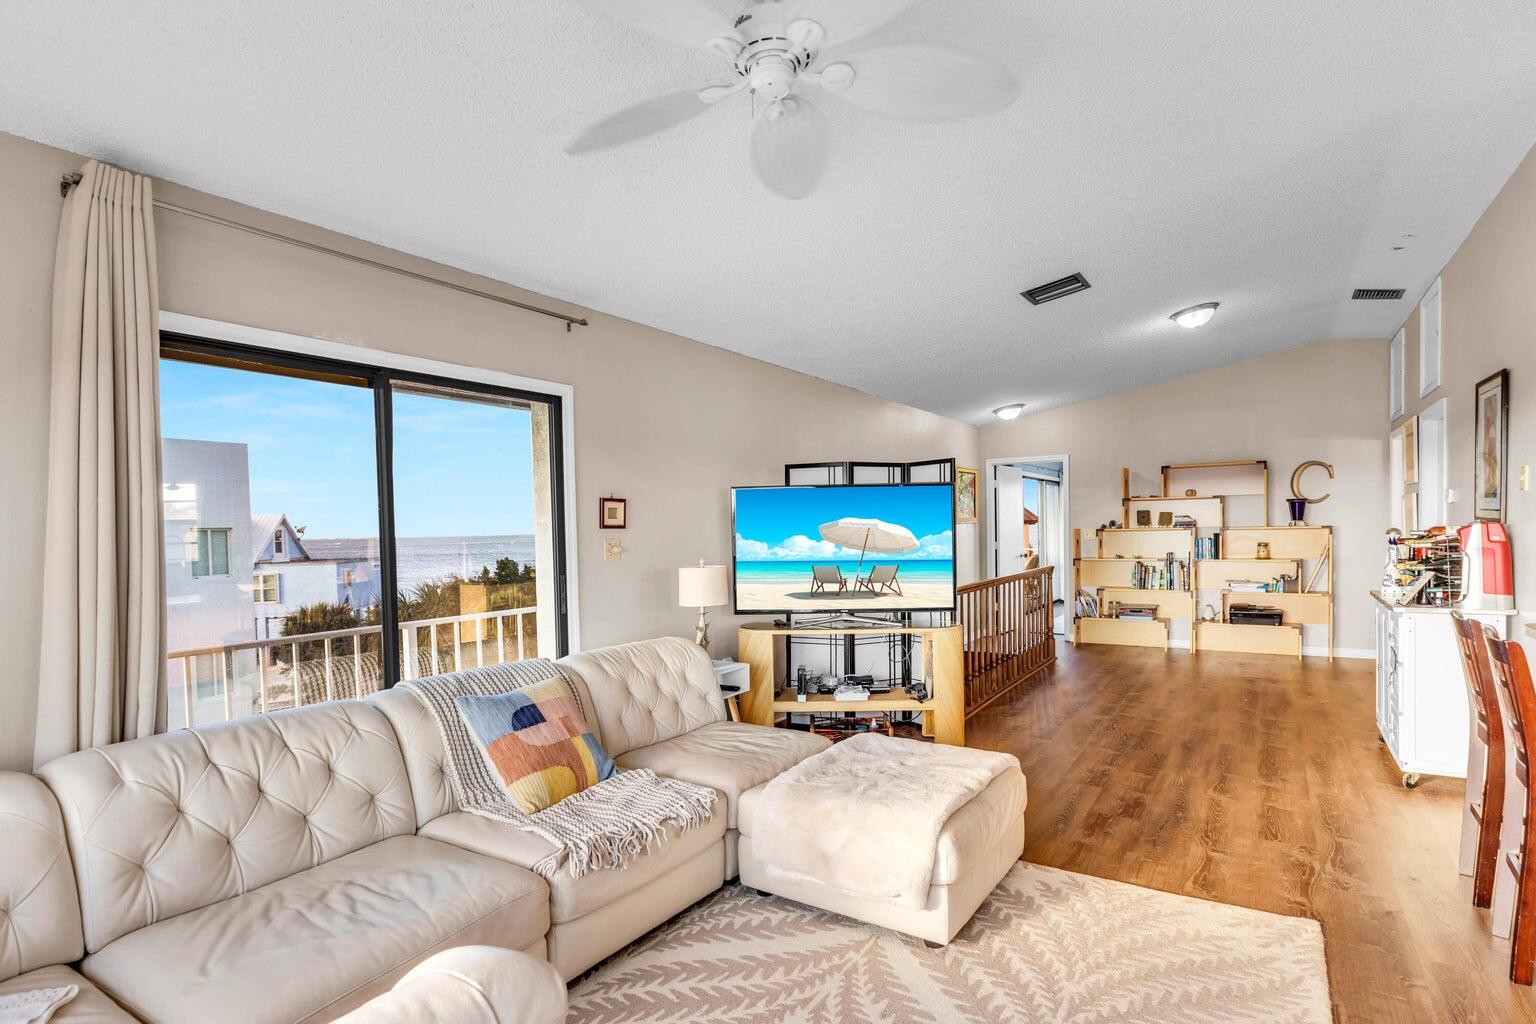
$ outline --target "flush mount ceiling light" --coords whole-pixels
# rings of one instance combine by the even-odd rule
[[[1170,319],[1183,327],[1193,329],[1204,325],[1210,321],[1219,306],[1219,302],[1208,302],[1185,308],[1171,315]]]
[[[1011,421],[1016,419],[1021,415],[1025,408],[1025,403],[1014,403],[997,408],[993,410],[994,415],[1005,421]]]

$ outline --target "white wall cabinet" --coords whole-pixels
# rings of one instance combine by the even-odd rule
[[[1423,774],[1466,778],[1470,712],[1459,652],[1448,610],[1390,606],[1377,598],[1376,722],[1380,736],[1403,775],[1403,784],[1411,789]],[[1469,618],[1490,625],[1504,637],[1516,612],[1466,612]]]

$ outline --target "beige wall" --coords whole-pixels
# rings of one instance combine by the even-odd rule
[[[1426,396],[1420,397],[1420,310],[1416,307],[1406,324],[1405,415],[1391,424],[1392,429],[1445,397],[1448,447],[1448,484],[1458,499],[1447,506],[1450,524],[1461,525],[1473,520],[1474,399],[1476,383],[1501,369],[1509,369],[1510,401],[1509,465],[1506,522],[1513,543],[1517,606],[1523,609],[1522,623],[1536,617],[1536,503],[1531,492],[1519,490],[1520,469],[1536,460],[1536,153],[1535,149],[1520,165],[1442,272],[1441,324],[1442,342],[1440,386]]]
[[[694,613],[675,607],[675,568],[702,557],[722,561],[729,556],[729,486],[781,482],[783,463],[844,459],[896,461],[951,457],[975,464],[978,432],[973,427],[615,318],[580,310],[593,324],[567,335],[561,323],[492,302],[168,212],[157,214],[162,306],[175,312],[571,384],[575,389],[576,495],[581,641],[585,648],[663,634],[690,635]],[[0,510],[7,540],[0,547],[0,620],[6,657],[0,660],[0,767],[30,764],[35,697],[37,605],[41,557],[48,384],[48,320],[60,174],[78,168],[83,158],[0,133],[0,300],[6,373],[0,379],[6,443],[0,446]],[[174,186],[157,184],[158,198],[447,276],[532,302],[540,297]],[[619,532],[596,529],[597,498],[609,494],[629,498],[629,529]],[[735,653],[734,619],[716,613],[715,653]],[[963,527],[958,546],[963,578],[973,576],[975,527]],[[601,557],[604,536],[621,539],[625,555],[614,563]]]
[[[1120,468],[1130,467],[1132,494],[1158,494],[1160,466],[1173,463],[1266,458],[1270,468],[1270,522],[1283,525],[1291,471],[1304,460],[1320,459],[1335,465],[1336,480],[1307,479],[1314,495],[1330,489],[1333,498],[1312,508],[1308,521],[1334,527],[1337,552],[1335,644],[1361,654],[1375,647],[1368,591],[1378,582],[1385,525],[1386,447],[1385,342],[1329,340],[985,428],[982,432],[983,459],[1069,455],[1070,524],[1088,534],[1108,521],[1122,519]],[[1324,643],[1320,630],[1309,626],[1304,642],[1310,647]],[[1173,634],[1187,643],[1188,629],[1180,628]]]

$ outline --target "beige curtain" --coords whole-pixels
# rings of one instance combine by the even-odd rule
[[[56,257],[52,327],[52,381],[41,653],[35,764],[75,751],[154,733],[164,673],[163,581],[158,394],[158,300],[151,181],[92,160],[64,202]]]

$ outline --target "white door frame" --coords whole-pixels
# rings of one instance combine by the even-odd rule
[[[997,561],[996,525],[993,521],[996,501],[995,466],[1021,463],[1059,462],[1062,467],[1062,481],[1061,549],[1066,559],[1070,559],[1072,551],[1070,543],[1070,469],[1069,456],[1065,454],[1053,454],[985,459],[983,472],[985,479],[985,505],[987,553],[982,579],[993,579]],[[1070,604],[1074,596],[1068,593],[1066,601]],[[1057,566],[1057,571],[1062,571],[1065,566]]]

